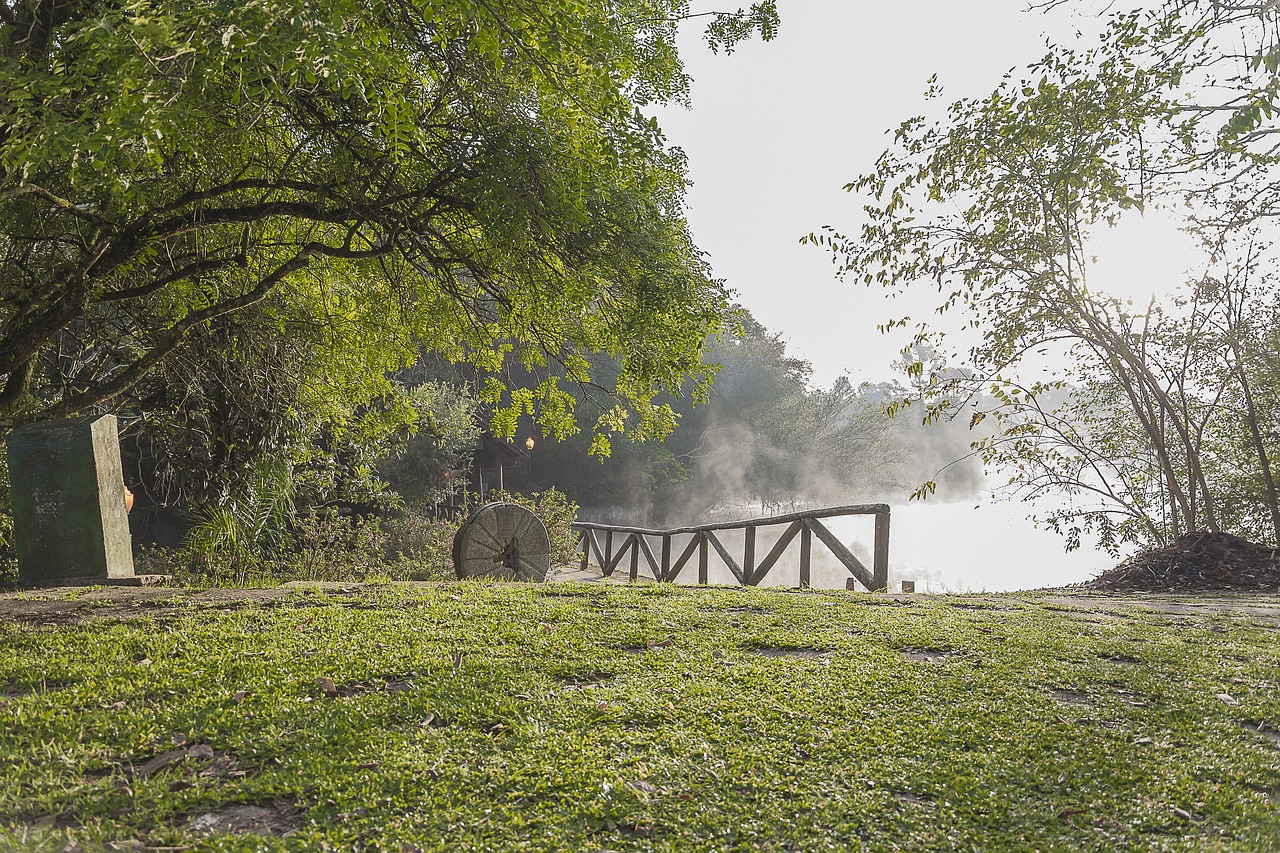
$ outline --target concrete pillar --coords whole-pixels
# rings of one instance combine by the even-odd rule
[[[22,585],[30,587],[93,583],[139,583],[134,571],[131,540],[124,500],[124,486],[116,416],[107,415],[31,424],[12,431],[7,440],[14,520],[14,537]]]

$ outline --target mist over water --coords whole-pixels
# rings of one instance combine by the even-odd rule
[[[883,415],[882,405],[902,395],[902,388],[888,384],[862,387],[823,434],[779,434],[778,425],[766,418],[749,419],[741,409],[724,405],[703,421],[694,449],[682,456],[690,475],[675,493],[656,503],[652,494],[639,490],[632,501],[608,507],[583,507],[582,519],[626,526],[663,529],[741,521],[839,505],[883,503],[891,505],[889,589],[897,592],[903,580],[912,581],[919,592],[1005,591],[1059,586],[1085,581],[1116,564],[1116,560],[1088,546],[1067,554],[1063,538],[1028,519],[1035,508],[1021,502],[992,499],[992,485],[970,445],[993,426],[971,417],[971,407],[926,426],[915,409],[905,409],[894,419]],[[869,568],[873,565],[874,515],[827,518],[822,523]],[[817,588],[844,588],[850,574],[815,536],[811,548],[811,582]],[[760,585],[796,587],[799,582],[799,540],[797,536]],[[755,557],[758,566],[787,527],[782,524],[757,527]],[[731,585],[738,582],[713,548],[709,548],[708,582]],[[716,535],[731,556],[742,563],[744,530],[721,530]],[[676,582],[697,583],[698,559],[696,552],[683,568]],[[925,501],[909,501],[908,496],[923,483],[933,481],[937,490]],[[671,547],[673,561],[683,552],[690,536],[674,537]],[[624,575],[629,567],[629,556],[617,570]],[[658,554],[660,543],[654,538],[649,545]],[[646,562],[640,559],[640,573],[648,574]]]
[[[1020,504],[967,502],[903,502],[891,506],[889,590],[898,591],[903,580],[913,581],[917,592],[994,592],[1062,586],[1087,580],[1115,564],[1105,553],[1084,548],[1072,553],[1064,552],[1062,538],[1049,530],[1038,530],[1025,518],[1026,508]],[[822,522],[870,569],[874,539],[874,515],[827,518]],[[812,539],[811,578],[814,589],[844,589],[850,574],[816,537]],[[799,583],[799,537],[794,539],[760,586],[798,587]],[[737,580],[712,547],[708,550],[708,582],[735,586]],[[755,553],[758,564],[786,529],[785,523],[757,529]],[[744,530],[726,530],[715,533],[730,555],[741,564],[745,537]],[[696,550],[675,581],[682,584],[697,584],[698,558]],[[682,554],[691,537],[687,534],[672,537],[672,561]],[[741,507],[732,520],[761,517],[758,508]],[[643,556],[640,561],[640,576],[650,576]],[[615,571],[625,575],[629,565],[627,557]],[[656,556],[660,546],[656,539],[649,542]],[[732,515],[725,509],[723,521]]]

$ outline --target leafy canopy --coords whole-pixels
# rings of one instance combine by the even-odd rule
[[[865,198],[861,227],[850,236],[829,230],[805,239],[830,251],[843,273],[892,289],[936,287],[938,312],[961,314],[958,348],[935,325],[895,317],[881,328],[907,328],[913,333],[905,351],[941,354],[931,371],[920,359],[907,362],[926,421],[955,416],[968,406],[971,429],[994,415],[972,449],[1026,499],[1052,493],[1071,502],[1048,519],[1076,545],[1084,528],[1100,534],[1103,545],[1163,542],[1191,529],[1224,529],[1255,537],[1280,537],[1280,502],[1272,469],[1280,445],[1267,427],[1280,405],[1265,377],[1274,373],[1275,257],[1266,250],[1265,223],[1280,201],[1275,128],[1279,13],[1274,5],[1182,2],[1147,11],[1114,13],[1097,47],[1054,47],[1019,80],[1009,74],[989,97],[953,102],[943,121],[907,120],[872,170],[846,187]],[[1101,292],[1089,281],[1091,235],[1152,204],[1189,211],[1188,226],[1205,241],[1208,274],[1162,304],[1136,308]],[[1233,55],[1231,29],[1243,26],[1255,48],[1245,57]],[[1183,282],[1152,282],[1166,291]]]
[[[386,391],[384,375],[426,348],[454,360],[494,369],[510,354],[547,377],[529,396],[491,383],[484,396],[500,410],[534,412],[558,435],[576,430],[571,398],[560,380],[591,381],[587,353],[606,353],[623,365],[612,390],[620,399],[601,429],[624,422],[642,435],[671,428],[671,410],[651,403],[657,391],[710,381],[700,357],[705,339],[726,324],[727,292],[711,279],[683,221],[684,161],[644,111],[649,104],[686,98],[689,85],[674,44],[679,21],[693,14],[685,0],[554,0],[532,4],[496,0],[163,0],[2,0],[0,21],[0,426],[124,405],[141,379],[180,350],[194,329],[220,327],[248,307],[302,309],[329,342],[328,368],[343,372],[342,393],[371,400]],[[713,15],[708,40],[722,49],[757,29],[769,38],[778,22],[771,1],[738,13]]]

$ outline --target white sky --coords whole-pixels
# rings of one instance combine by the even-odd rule
[[[897,305],[877,290],[837,281],[828,255],[798,240],[828,224],[847,232],[855,229],[860,203],[842,187],[872,166],[890,140],[885,132],[911,116],[941,111],[953,99],[986,95],[998,85],[1003,74],[1043,56],[1046,32],[1059,41],[1100,28],[1098,18],[1063,9],[1050,13],[1024,12],[1025,0],[978,0],[968,3],[921,0],[911,3],[862,4],[841,0],[781,0],[781,32],[772,43],[745,42],[731,56],[714,55],[699,41],[700,25],[686,28],[685,55],[693,80],[692,109],[665,109],[658,116],[671,142],[687,151],[692,182],[689,217],[695,241],[709,256],[716,277],[723,278],[760,322],[787,338],[790,352],[813,363],[817,382],[826,386],[843,373],[853,381],[889,379],[901,340],[877,334],[875,324],[905,314],[928,320],[935,303],[932,290]],[[1116,233],[1099,238],[1093,284],[1119,295],[1147,296],[1157,283],[1179,280],[1189,261],[1174,223],[1158,214],[1132,215]],[[937,72],[945,97],[927,103],[922,96],[929,77]],[[1071,8],[1095,8],[1082,1]]]
[[[694,79],[691,110],[665,109],[658,116],[671,142],[687,151],[691,180],[689,219],[695,241],[709,256],[713,268],[761,323],[787,338],[790,353],[813,363],[815,381],[825,386],[844,373],[853,381],[888,379],[901,342],[876,333],[876,323],[905,314],[927,320],[936,302],[932,290],[896,305],[876,290],[836,281],[828,255],[797,240],[828,223],[846,232],[856,227],[858,201],[841,187],[867,170],[890,141],[885,132],[911,116],[941,110],[954,98],[983,96],[997,87],[1003,74],[1043,56],[1046,32],[1059,41],[1100,30],[1099,19],[1078,12],[1107,7],[1084,0],[1049,14],[1024,11],[1025,0],[917,0],[911,3],[855,3],[848,0],[781,0],[781,32],[775,42],[742,44],[731,56],[715,56],[698,41],[699,28],[689,27],[685,40],[685,61]],[[1087,549],[1064,556],[1061,539],[1026,522],[1027,506],[968,502],[924,506],[895,501],[893,574],[935,589],[1012,589],[1085,580],[1115,562]],[[1118,295],[1143,299],[1179,280],[1191,262],[1186,240],[1166,217],[1134,215],[1097,241],[1098,264],[1090,284]],[[937,72],[945,97],[927,103],[922,96],[929,77]]]

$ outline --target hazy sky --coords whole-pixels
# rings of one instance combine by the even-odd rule
[[[689,195],[691,232],[715,269],[762,324],[787,338],[790,352],[812,362],[816,381],[826,386],[843,373],[853,381],[889,379],[901,340],[879,336],[875,324],[906,313],[925,320],[936,303],[932,290],[894,305],[877,291],[836,281],[829,257],[798,238],[827,224],[851,231],[857,222],[858,202],[841,187],[869,169],[889,141],[886,132],[908,117],[941,109],[953,99],[989,94],[1006,73],[1044,55],[1046,33],[1059,42],[1101,29],[1093,11],[1110,5],[1086,0],[1048,14],[1024,11],[1025,2],[998,0],[864,4],[841,0],[779,0],[782,28],[775,42],[743,44],[732,56],[716,56],[700,44],[693,26],[687,32],[685,56],[694,81],[691,110],[665,109],[659,116],[671,142],[686,150],[693,186]],[[1024,588],[1086,579],[1114,562],[1088,550],[1064,556],[1060,537],[1030,525],[1026,506],[976,501],[969,495],[964,503],[919,505],[894,500],[894,578],[931,579],[933,588]],[[1192,259],[1170,220],[1150,214],[1132,217],[1094,246],[1100,260],[1090,282],[1117,295],[1144,296],[1178,281]],[[944,98],[926,103],[922,94],[934,72],[944,88]]]
[[[692,109],[665,109],[659,116],[671,142],[686,150],[693,186],[689,195],[691,227],[697,244],[708,254],[715,273],[739,293],[739,299],[766,327],[784,334],[791,352],[814,363],[816,380],[825,385],[846,372],[853,381],[887,379],[902,340],[879,336],[875,324],[906,313],[925,320],[935,304],[933,291],[894,305],[876,290],[836,280],[830,258],[814,247],[798,245],[799,237],[829,224],[846,231],[855,228],[860,205],[842,186],[870,168],[889,141],[885,132],[911,116],[939,110],[955,98],[986,95],[998,85],[1004,73],[1042,57],[1047,33],[1059,41],[1099,30],[1098,5],[1086,1],[1048,14],[1024,11],[1026,2],[998,0],[864,4],[840,0],[781,0],[782,27],[776,41],[742,44],[731,56],[714,55],[699,42],[697,26],[688,27],[685,54],[693,78]],[[1116,233],[1098,240],[1099,265],[1092,282],[1118,294],[1149,293],[1154,284],[1176,279],[1187,264],[1185,253],[1170,248],[1181,239],[1167,219],[1135,216]],[[944,88],[944,98],[926,103],[922,94],[934,72]]]

